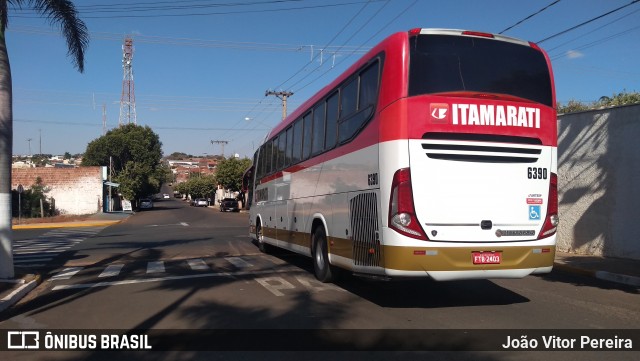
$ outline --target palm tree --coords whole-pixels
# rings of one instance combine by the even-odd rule
[[[14,273],[12,255],[11,228],[11,169],[13,134],[12,95],[12,84],[9,60],[6,44],[5,32],[8,24],[8,13],[9,7],[18,8],[27,5],[41,15],[48,18],[52,24],[58,24],[67,42],[68,54],[72,59],[74,66],[82,73],[84,69],[84,54],[89,42],[89,36],[87,28],[84,22],[78,18],[78,14],[72,2],[68,0],[0,0],[0,278],[14,278]]]

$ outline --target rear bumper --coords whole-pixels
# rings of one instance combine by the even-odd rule
[[[391,277],[428,277],[439,280],[477,279],[496,278],[521,278],[531,274],[547,273],[551,271],[554,261],[556,249],[556,235],[544,239],[527,242],[514,242],[489,244],[451,243],[415,241],[406,246],[392,245],[385,245],[382,249],[385,274]],[[500,264],[473,264],[473,252],[497,252],[501,254]]]

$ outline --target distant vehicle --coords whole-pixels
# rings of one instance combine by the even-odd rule
[[[202,206],[207,207],[208,205],[208,203],[206,199],[202,198],[198,198],[194,200],[193,205],[193,206],[200,207]]]
[[[170,198],[169,194],[163,194],[163,199],[169,199]]]
[[[140,210],[148,209],[152,209],[153,207],[153,202],[152,200],[147,198],[142,198],[144,199],[140,199],[140,207],[139,205]]]
[[[230,211],[239,212],[240,211],[237,200],[233,198],[224,198],[220,203],[220,211],[222,212],[226,211]]]

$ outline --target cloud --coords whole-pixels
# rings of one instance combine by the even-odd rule
[[[584,53],[582,53],[578,51],[572,50],[568,50],[565,55],[570,59],[574,59],[579,58],[584,56]]]

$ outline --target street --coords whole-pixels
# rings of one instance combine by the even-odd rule
[[[0,326],[4,330],[38,329],[103,330],[171,330],[172,334],[202,330],[246,330],[251,337],[266,336],[265,340],[245,344],[247,351],[263,347],[269,342],[268,330],[402,330],[412,337],[411,330],[511,330],[510,335],[515,338],[530,330],[580,330],[609,329],[620,330],[637,328],[640,323],[640,298],[635,290],[613,284],[559,272],[516,280],[464,281],[439,283],[427,280],[388,282],[369,280],[346,275],[335,284],[323,284],[314,279],[310,259],[284,251],[273,254],[262,254],[248,236],[247,213],[221,212],[216,208],[191,207],[182,200],[168,199],[155,203],[154,209],[137,213],[122,223],[105,228],[87,236],[40,267],[44,278],[42,284],[17,305],[3,313]],[[529,359],[533,353],[487,353],[486,360]],[[580,360],[602,357],[597,353],[552,353],[551,358]],[[21,352],[12,355],[12,359],[48,359],[44,354]],[[47,231],[15,231],[16,240],[32,238]],[[442,340],[440,347],[464,350],[466,346],[451,340]],[[373,334],[353,333],[352,337],[360,337],[364,349],[376,348],[365,339]],[[614,352],[615,359],[634,359],[638,355],[631,352]],[[211,344],[198,346],[205,350],[226,349],[213,339]],[[488,345],[487,351],[498,349]],[[281,345],[282,339],[272,339]]]

